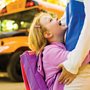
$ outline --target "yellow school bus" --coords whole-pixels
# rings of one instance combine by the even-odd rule
[[[7,71],[8,73],[9,78],[13,81],[18,81],[18,82],[22,81],[21,71],[19,60],[20,62],[19,58],[20,59],[19,57],[24,51],[29,50],[30,50],[28,46],[28,29],[30,24],[35,16],[35,14],[36,14],[42,11],[43,10],[47,11],[51,13],[57,14],[60,18],[62,16],[64,11],[63,10],[59,11],[61,10],[52,9],[51,7],[47,7],[37,3],[36,1],[28,0],[15,0],[15,2],[12,2],[5,7],[1,10],[0,11],[0,20],[1,24],[0,29],[1,30],[0,33],[0,71],[4,71],[3,72]],[[6,25],[9,27],[8,33],[6,29],[6,32],[4,27],[3,29],[2,21],[3,22],[6,20],[12,20],[13,24],[14,22],[13,26],[10,23]],[[13,29],[12,31],[10,28],[15,26],[14,25],[18,24],[16,25],[18,25],[18,29],[16,30]],[[24,23],[26,23],[26,27],[22,27],[23,22]]]

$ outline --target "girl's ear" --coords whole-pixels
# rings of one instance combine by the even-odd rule
[[[47,31],[44,33],[44,37],[47,38],[51,38],[53,35],[51,32]]]

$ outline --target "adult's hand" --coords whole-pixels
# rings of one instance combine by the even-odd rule
[[[78,74],[73,74],[67,71],[63,65],[61,64],[60,63],[59,68],[62,68],[62,70],[61,74],[59,78],[59,81],[60,83],[68,85],[69,84],[74,80],[77,75]]]

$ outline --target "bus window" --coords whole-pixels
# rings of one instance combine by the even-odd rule
[[[14,30],[25,29],[29,28],[30,24],[32,21],[35,15],[35,14],[39,13],[39,9],[36,7],[38,6],[37,2],[30,0],[20,0],[22,1],[17,0],[16,1],[11,3],[5,7],[0,11],[0,24],[1,22],[0,28],[0,32],[1,32],[5,31],[4,32],[8,31],[9,32]]]

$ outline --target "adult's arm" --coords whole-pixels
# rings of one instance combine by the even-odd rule
[[[51,3],[45,2],[41,0],[33,0],[37,2],[38,2],[39,6],[40,9],[54,13],[60,18],[61,18],[65,10],[65,8],[59,5],[56,5]]]
[[[65,8],[59,5],[56,5],[51,3],[45,2],[41,0],[33,0],[39,3],[39,6],[40,4],[43,8],[44,7],[52,9],[64,11],[65,9]]]
[[[67,71],[68,71],[74,74],[77,74],[79,69],[83,62],[90,49],[90,25],[89,27],[90,23],[90,11],[89,13],[90,4],[89,6],[90,0],[84,0],[85,8],[86,17],[85,20],[82,32],[81,33],[77,44],[75,49],[69,53],[68,58],[63,64]]]

